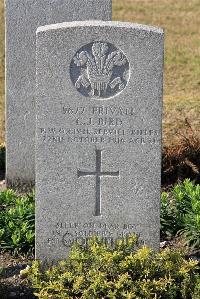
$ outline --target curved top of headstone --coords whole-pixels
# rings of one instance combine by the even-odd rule
[[[158,34],[162,34],[164,33],[163,29],[155,26],[152,26],[134,23],[125,22],[111,21],[102,21],[90,20],[88,21],[82,21],[66,22],[54,24],[49,25],[41,26],[37,29],[37,33],[46,31],[51,30],[65,29],[63,28],[68,27],[66,28],[73,27],[109,27],[128,28],[132,29],[141,30],[149,32],[153,32]]]

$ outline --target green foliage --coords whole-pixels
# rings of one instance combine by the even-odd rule
[[[185,226],[184,227],[180,232],[181,233],[185,236],[186,242],[189,246],[190,247],[194,249],[199,249],[200,247],[200,200],[196,201],[194,197],[191,201],[191,209],[184,217],[184,222]],[[200,187],[199,190],[200,192]]]
[[[3,144],[0,144],[0,170],[5,171],[5,158],[6,150],[4,142]]]
[[[182,298],[186,299],[193,298],[197,281],[197,263],[191,260],[186,261],[181,253],[178,251],[166,249],[159,253],[157,253],[146,247],[140,249],[134,250],[136,242],[136,237],[132,236],[127,243],[119,242],[112,248],[102,243],[96,238],[90,240],[86,249],[76,244],[72,249],[69,258],[63,261],[59,262],[57,266],[52,267],[47,270],[43,270],[42,265],[39,261],[34,262],[28,273],[29,278],[36,291],[35,295],[41,299],[54,298],[73,299],[77,298],[88,299],[124,299],[169,299]]]
[[[172,188],[171,193],[163,192],[161,199],[161,233],[166,236],[172,237],[179,233],[183,234],[186,240],[187,244],[193,248],[200,248],[200,185],[194,185],[188,178],[181,184],[179,184]]]
[[[19,196],[12,190],[7,190],[0,193],[0,248],[7,250],[14,250],[20,251],[27,252],[33,248],[34,244],[34,240],[35,232],[34,234],[35,227],[34,218],[35,220],[34,199],[34,193],[29,194],[24,196]]]

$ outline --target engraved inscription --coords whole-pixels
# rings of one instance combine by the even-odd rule
[[[131,235],[136,234],[138,238],[138,246],[139,244],[143,245],[143,239],[140,228],[142,224],[123,223],[119,224],[119,223],[93,222],[60,222],[56,223],[54,228],[50,236],[48,236],[47,241],[48,246],[64,246],[69,249],[74,243],[78,243],[84,246],[87,246],[88,242],[91,237],[96,236],[103,242],[112,246],[114,246],[118,240],[126,243]]]
[[[134,124],[134,120],[137,116],[135,108],[131,106],[127,107],[108,105],[83,105],[79,106],[73,105],[66,105],[61,102],[60,105],[60,111],[64,118],[66,115],[67,124],[62,127],[53,127],[39,128],[39,133],[43,142],[58,145],[62,143],[75,144],[91,144],[102,145],[106,144],[119,145],[123,145],[133,147],[143,146],[144,147],[150,147],[159,145],[161,140],[161,130],[156,128],[135,126]]]
[[[42,142],[53,144],[51,143],[57,144],[65,142],[68,143],[95,144],[116,144],[135,146],[140,146],[138,145],[147,146],[151,146],[159,144],[161,137],[160,130],[150,129],[128,129],[118,128],[120,129],[112,128],[93,128],[85,126],[79,128],[70,128],[66,127],[54,128],[54,132],[51,128],[40,128],[39,133],[42,138]]]
[[[77,172],[78,178],[88,176],[96,176],[96,197],[95,212],[94,216],[100,216],[101,214],[101,177],[105,176],[108,177],[119,177],[119,171],[113,172],[103,172],[101,171],[102,157],[102,150],[97,150],[96,148],[96,170],[94,171],[84,171],[78,170]]]
[[[77,52],[73,58],[70,67],[70,71],[71,79],[74,85],[79,92],[86,97],[90,97],[99,99],[103,99],[112,97],[120,93],[126,86],[128,82],[130,74],[129,69],[129,63],[124,53],[113,45],[109,43],[101,42],[94,42],[84,46],[79,50]]]

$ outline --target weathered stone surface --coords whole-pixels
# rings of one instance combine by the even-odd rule
[[[96,234],[109,243],[136,232],[145,243],[156,249],[159,249],[160,212],[161,125],[162,102],[163,46],[163,31],[157,28],[128,23],[88,21],[58,24],[39,28],[37,32],[37,99],[36,110],[37,117],[36,142],[36,258],[53,260],[64,258],[72,242],[77,241],[84,244],[91,235]]]
[[[6,0],[6,95],[6,122],[7,131],[6,135],[7,153],[7,181],[8,185],[27,185],[34,184],[35,178],[35,163],[34,158],[35,136],[35,34],[38,26],[68,21],[93,19],[106,20],[111,20],[111,0],[15,0]]]

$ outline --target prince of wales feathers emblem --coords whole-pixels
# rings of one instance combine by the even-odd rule
[[[124,54],[120,51],[116,49],[108,54],[109,50],[109,44],[100,42],[96,42],[92,44],[91,53],[87,51],[82,51],[79,53],[77,53],[73,60],[76,65],[81,68],[79,76],[75,83],[76,88],[80,89],[82,85],[85,89],[90,89],[89,96],[105,97],[108,86],[111,90],[118,89],[114,92],[116,93],[124,89],[127,81],[127,76],[128,71],[126,67],[123,67],[123,72],[121,75],[119,69],[115,73],[114,70],[115,68],[125,66],[128,64],[127,60]]]

